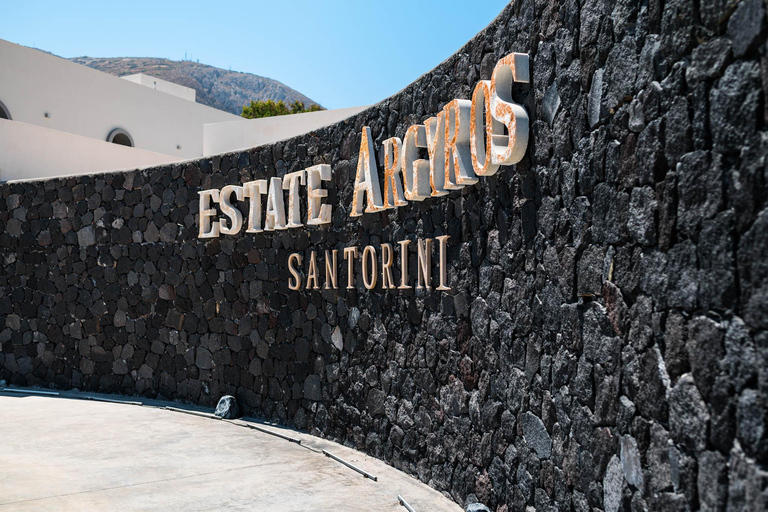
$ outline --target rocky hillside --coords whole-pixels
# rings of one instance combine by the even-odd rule
[[[159,58],[106,58],[76,57],[69,60],[97,70],[119,76],[141,73],[148,74],[178,84],[195,89],[197,102],[238,115],[242,114],[242,107],[252,100],[263,101],[271,99],[275,101],[283,100],[287,105],[297,100],[308,106],[317,102],[276,80],[252,74],[226,70],[207,65],[189,61],[175,61]]]

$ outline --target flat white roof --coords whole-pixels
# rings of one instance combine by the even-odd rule
[[[138,74],[127,75],[119,77],[125,80],[142,85],[149,88],[163,93],[170,94],[179,98],[194,102],[196,101],[196,93],[195,89],[184,86],[168,81],[143,73],[136,73]]]

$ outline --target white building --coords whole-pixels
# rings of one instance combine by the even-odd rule
[[[251,120],[196,103],[195,90],[142,74],[118,78],[43,52],[0,40],[0,182],[4,181],[90,173],[155,165],[256,146],[295,136],[341,120],[364,109],[363,107]]]

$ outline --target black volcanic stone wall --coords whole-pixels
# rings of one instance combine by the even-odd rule
[[[235,394],[245,411],[335,439],[387,461],[462,502],[480,500],[496,511],[515,510],[766,510],[768,499],[768,216],[766,186],[768,51],[763,0],[649,0],[640,4],[627,0],[524,0],[508,6],[497,20],[451,58],[397,95],[342,123],[273,145],[162,168],[1,185],[0,377],[12,383],[158,396],[212,406],[222,394]],[[531,115],[531,143],[524,161],[451,196],[357,219],[348,218],[361,128],[370,125],[378,151],[384,138],[399,136],[455,98],[469,98],[476,81],[489,78],[496,60],[514,50],[531,54],[532,84],[515,86],[514,94]],[[334,180],[328,202],[334,206],[332,227],[197,240],[197,191],[298,170],[317,163],[332,164]],[[355,290],[291,292],[288,288],[287,254],[436,236],[449,233],[450,293],[364,290],[359,278]]]

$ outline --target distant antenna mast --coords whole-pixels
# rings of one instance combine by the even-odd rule
[[[185,55],[184,59],[186,62],[187,58],[187,51],[185,48]]]

